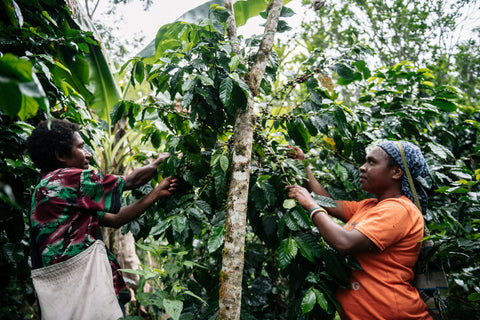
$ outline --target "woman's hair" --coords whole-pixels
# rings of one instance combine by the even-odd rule
[[[393,168],[395,166],[399,166],[399,165],[393,157],[387,152],[385,152],[387,157],[388,162],[387,165],[388,168]]]
[[[423,214],[426,214],[428,207],[428,200],[427,195],[423,187],[425,184],[424,178],[429,175],[429,170],[428,165],[419,147],[410,142],[404,141],[400,141],[403,151],[403,155],[397,142],[393,141],[385,141],[379,144],[379,145],[399,166],[404,174],[402,176],[402,191],[411,201],[420,207]],[[404,164],[404,160],[408,167],[412,179],[414,189],[409,181]],[[420,203],[416,203],[415,194],[418,199]]]
[[[58,163],[55,152],[56,153],[61,156],[70,156],[73,146],[74,133],[79,130],[79,126],[66,120],[61,120],[55,119],[50,121],[46,120],[38,124],[29,137],[27,142],[29,155],[36,166],[41,169],[42,172],[52,171],[58,168]]]

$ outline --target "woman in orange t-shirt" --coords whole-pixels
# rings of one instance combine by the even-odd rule
[[[315,203],[308,190],[323,196],[330,196],[313,175],[312,171],[307,167],[308,180],[306,189],[299,186],[287,186],[290,198],[294,198],[308,211],[313,222],[327,243],[342,254],[355,256],[363,270],[353,271],[348,288],[340,288],[336,295],[343,308],[340,314],[342,319],[360,320],[371,319],[432,319],[425,304],[414,287],[410,284],[414,276],[413,269],[420,250],[419,240],[423,237],[423,217],[419,209],[414,205],[412,193],[407,180],[398,148],[392,141],[386,141],[375,147],[367,154],[365,164],[360,167],[360,184],[363,190],[373,194],[378,198],[364,200],[359,202],[335,200],[337,206],[323,209]],[[409,169],[414,178],[425,177],[428,173],[428,167],[418,147],[408,142],[402,141],[402,145],[405,152]],[[300,160],[305,160],[304,152],[297,147],[290,147],[289,157]],[[417,183],[416,187],[423,211],[425,211],[427,201],[421,185]],[[327,213],[345,222],[344,228],[328,217]]]

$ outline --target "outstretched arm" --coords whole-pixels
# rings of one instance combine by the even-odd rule
[[[306,182],[306,186],[309,191],[317,194],[323,196],[331,198],[330,194],[326,190],[317,180],[314,176],[309,164],[306,168],[308,179]],[[336,203],[336,207],[325,207],[329,214],[339,219],[344,222],[346,222],[343,210],[342,201],[340,200],[334,200]],[[305,160],[305,155],[303,151],[299,147],[295,146],[287,146],[291,150],[287,153],[287,157],[301,161]]]
[[[102,227],[103,226],[118,228],[131,221],[137,218],[141,215],[160,198],[170,196],[176,190],[177,184],[177,179],[175,178],[169,177],[162,180],[152,191],[142,198],[127,206],[121,208],[119,212],[115,214],[113,213],[106,213],[103,218],[99,222]]]
[[[160,154],[156,160],[149,164],[143,167],[136,169],[125,178],[125,185],[124,190],[130,190],[135,189],[143,185],[152,179],[155,174],[156,174],[158,166],[167,158],[171,155],[167,152],[165,152]]]
[[[321,211],[313,215],[312,221],[315,225],[327,243],[342,254],[354,254],[364,252],[374,252],[378,250],[378,248],[371,240],[356,229],[348,230],[345,229],[334,221],[324,212]],[[294,198],[309,212],[318,206],[313,199],[307,189],[299,186],[287,186],[288,194],[290,198]]]

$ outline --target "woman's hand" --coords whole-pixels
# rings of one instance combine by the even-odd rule
[[[305,155],[304,153],[299,147],[295,146],[287,146],[288,149],[290,149],[287,153],[287,157],[293,159],[299,160],[301,161],[305,160]]]
[[[171,155],[167,152],[163,152],[151,163],[143,167],[136,169],[129,174],[125,178],[125,185],[124,190],[132,190],[137,188],[145,184],[152,179],[157,172],[157,167]]]
[[[157,167],[162,163],[169,157],[170,157],[170,153],[168,152],[164,152],[160,154],[159,154],[157,158],[153,162],[156,166]]]
[[[287,189],[288,193],[288,197],[297,200],[303,208],[309,211],[313,208],[318,206],[314,200],[313,199],[308,190],[304,188],[297,185],[291,185],[284,187]]]
[[[152,192],[154,191],[158,198],[163,197],[171,196],[176,190],[177,188],[178,179],[174,177],[167,177],[162,180],[155,188]]]

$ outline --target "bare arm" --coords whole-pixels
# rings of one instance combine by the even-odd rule
[[[103,226],[118,228],[131,221],[137,218],[141,215],[152,205],[159,199],[163,197],[170,196],[176,190],[177,182],[176,178],[169,177],[162,180],[152,191],[142,198],[127,206],[121,208],[119,212],[115,214],[113,213],[106,213],[103,218],[99,222],[102,227]]]
[[[317,194],[323,196],[331,198],[330,194],[326,190],[317,180],[313,174],[313,173],[309,165],[306,169],[308,180],[306,180],[306,185],[308,190]],[[336,203],[336,207],[327,207],[325,208],[330,215],[335,217],[339,219],[344,222],[346,222],[345,216],[343,211],[342,200],[334,200]],[[305,156],[303,151],[299,147],[293,146],[289,146],[287,147],[293,151],[287,153],[288,158],[296,159],[301,161],[305,160]]]
[[[130,190],[135,189],[143,185],[152,179],[155,174],[156,174],[158,166],[167,158],[171,155],[167,152],[165,152],[160,154],[156,160],[149,164],[143,167],[136,169],[125,178],[125,185],[124,190]]]
[[[313,216],[313,222],[327,243],[342,254],[352,254],[364,252],[374,252],[378,250],[378,248],[371,240],[356,229],[348,230],[345,229],[334,221],[323,212],[319,212]],[[289,193],[289,197],[295,199],[308,211],[309,211],[318,206],[313,199],[307,189],[299,186],[287,186]]]

